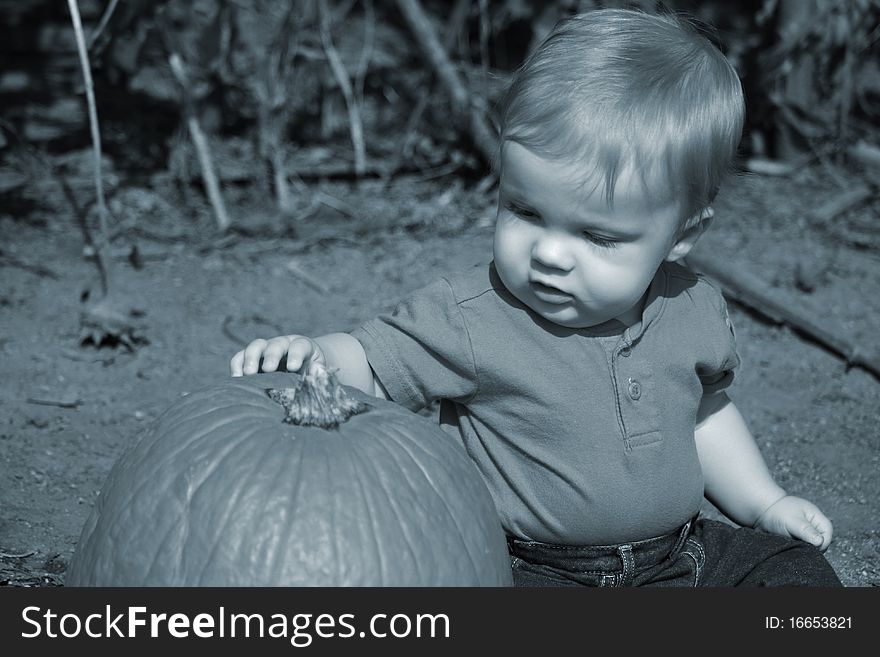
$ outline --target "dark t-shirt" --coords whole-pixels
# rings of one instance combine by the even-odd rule
[[[460,439],[485,479],[507,533],[518,538],[561,544],[598,545],[634,541],[671,532],[698,512],[703,494],[703,480],[694,440],[695,419],[702,395],[728,387],[739,361],[725,303],[719,291],[704,278],[682,266],[664,263],[650,285],[641,322],[619,334],[561,327],[537,315],[508,292],[490,263],[444,278],[411,295],[390,314],[374,319],[352,333],[363,345],[371,366],[393,400],[414,410],[441,399],[441,425]]]

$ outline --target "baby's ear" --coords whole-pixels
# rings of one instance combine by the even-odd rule
[[[687,256],[701,235],[710,225],[714,217],[714,210],[711,206],[707,206],[691,217],[685,222],[680,230],[675,243],[666,258],[666,261],[673,262],[677,261]]]

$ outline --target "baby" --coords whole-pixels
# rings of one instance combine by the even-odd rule
[[[498,208],[492,262],[442,279],[407,298],[391,314],[371,320],[355,331],[311,338],[295,334],[253,341],[230,360],[233,377],[285,369],[304,372],[313,361],[337,369],[341,382],[416,410],[439,400],[441,427],[458,437],[487,482],[507,538],[517,585],[674,586],[794,585],[839,586],[840,581],[822,554],[832,539],[832,524],[812,502],[789,494],[774,481],[743,418],[726,394],[739,360],[724,298],[710,282],[680,263],[713,219],[711,204],[733,160],[742,131],[744,104],[740,82],[732,66],[708,40],[682,19],[623,10],[597,10],[563,20],[519,69],[503,103]],[[704,495],[740,527],[697,516]]]

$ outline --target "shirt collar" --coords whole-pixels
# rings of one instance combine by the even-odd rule
[[[658,269],[647,291],[641,321],[625,330],[622,337],[627,346],[631,346],[640,340],[650,326],[658,320],[665,307],[668,296],[668,273],[665,262]]]
[[[589,328],[569,329],[555,325],[531,311],[508,292],[500,279],[493,259],[490,263],[490,280],[496,291],[503,291],[515,305],[520,306],[535,316],[539,323],[550,325],[563,332],[578,333],[592,337],[608,337],[619,336],[621,341],[627,346],[634,344],[639,340],[651,324],[660,317],[666,302],[668,286],[668,275],[665,262],[661,265],[651,282],[647,291],[641,321],[621,332],[620,328],[610,327],[603,330],[594,330]]]

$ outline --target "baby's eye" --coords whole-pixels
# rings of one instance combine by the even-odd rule
[[[585,230],[582,234],[584,238],[600,247],[607,248],[614,248],[618,246],[619,242],[614,240],[602,237],[586,231]]]
[[[511,203],[505,203],[505,209],[514,214],[522,218],[532,220],[538,218],[538,214],[532,211],[518,205]]]

